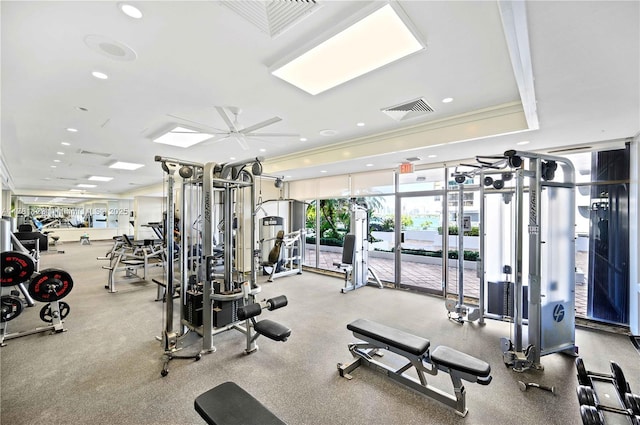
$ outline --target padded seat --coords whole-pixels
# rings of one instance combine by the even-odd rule
[[[273,340],[278,341],[285,341],[289,337],[292,330],[283,325],[268,319],[262,319],[264,320],[257,321],[254,325],[254,329],[257,333],[265,336]]]
[[[488,363],[474,357],[446,346],[438,346],[431,354],[431,361],[435,364],[441,365],[450,369],[481,377],[488,377],[491,371],[490,365]]]
[[[364,319],[358,319],[347,325],[347,329],[362,335],[381,342],[387,345],[418,356],[425,354],[430,346],[430,340],[410,334],[406,332]]]
[[[286,425],[255,398],[243,389],[233,382],[225,382],[202,394],[196,398],[194,403],[195,409],[206,422],[210,425]]]

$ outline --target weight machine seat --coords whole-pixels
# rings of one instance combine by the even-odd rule
[[[276,341],[280,341],[285,342],[291,333],[291,329],[290,329],[283,325],[268,319],[262,319],[264,320],[257,321],[254,325],[254,330],[259,334]]]
[[[406,332],[364,319],[358,319],[347,325],[347,329],[351,331],[373,339],[390,346],[417,356],[421,356],[427,352],[430,346],[430,340],[410,334]]]
[[[198,396],[195,400],[194,405],[195,409],[206,422],[210,425],[286,425],[255,398],[239,386],[233,382],[225,382]]]
[[[477,381],[480,384],[487,385],[490,381],[490,374],[491,370],[489,364],[481,360],[467,354],[446,346],[438,346],[430,355],[432,363],[441,366],[454,370],[479,377]],[[489,378],[488,380],[483,378]]]

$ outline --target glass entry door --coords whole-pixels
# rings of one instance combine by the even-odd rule
[[[396,250],[396,274],[399,286],[432,293],[443,294],[443,243],[442,230],[443,204],[442,195],[430,195],[422,196],[400,195],[397,200],[396,220],[397,238],[399,249]]]

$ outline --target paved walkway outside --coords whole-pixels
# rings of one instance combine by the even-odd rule
[[[440,265],[426,264],[408,260],[402,260],[402,286],[431,289],[437,291],[442,291],[442,274]],[[342,257],[341,252],[320,251],[319,264],[315,266],[315,248],[306,248],[304,265],[321,269],[336,271],[335,262],[340,262]],[[394,260],[375,257],[369,257],[369,265],[380,279],[390,283],[394,283]],[[464,276],[464,286],[465,296],[473,298],[479,298],[479,281],[474,270],[465,269]],[[576,284],[575,299],[576,315],[580,317],[586,317],[587,311],[587,284]],[[448,292],[452,294],[458,294],[458,273],[457,260],[451,260],[449,270],[450,278]],[[587,254],[577,256],[576,260],[578,268],[582,270],[588,271]]]

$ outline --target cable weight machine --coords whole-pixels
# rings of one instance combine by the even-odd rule
[[[478,164],[461,166],[470,167],[472,171],[454,173],[462,197],[461,185],[468,178],[480,176],[480,261],[478,269],[480,280],[480,292],[478,310],[480,324],[486,318],[512,321],[511,335],[500,340],[505,365],[512,366],[514,370],[543,369],[540,359],[544,355],[559,352],[576,355],[575,337],[575,171],[572,163],[565,158],[523,151],[509,150],[502,156],[476,158]],[[471,321],[475,306],[466,306],[463,302],[462,273],[459,280],[458,300],[447,300],[448,314],[456,313],[458,322]],[[458,224],[463,217],[459,210]]]
[[[246,354],[259,349],[255,341],[259,334],[272,339],[284,342],[290,333],[289,329],[275,322],[263,320],[257,323],[267,322],[260,326],[248,315],[239,316],[240,310],[255,303],[255,297],[262,289],[256,284],[255,253],[255,202],[254,177],[262,174],[261,158],[222,164],[211,162],[204,164],[156,156],[166,174],[166,214],[165,233],[167,258],[171,259],[176,251],[180,278],[176,279],[174,262],[168,259],[163,285],[166,289],[163,332],[161,338],[165,359],[162,376],[168,375],[168,363],[173,359],[200,359],[202,354],[216,351],[213,341],[215,335],[235,328],[246,336]],[[180,239],[177,243],[170,233],[174,228],[176,205],[180,205]],[[174,327],[174,291],[180,295],[180,325],[177,331]],[[202,337],[202,348],[195,354],[179,353],[185,348],[193,345]],[[272,310],[286,305],[286,296],[284,301],[266,302]],[[180,287],[176,292],[176,281]]]

